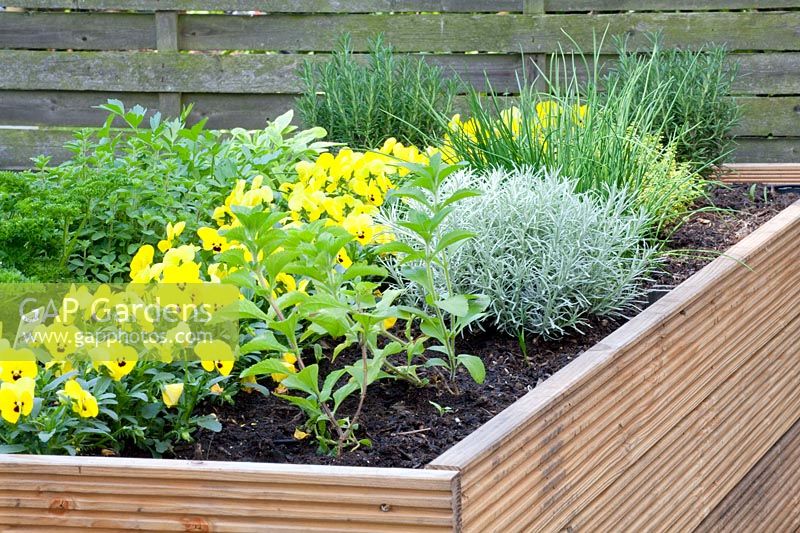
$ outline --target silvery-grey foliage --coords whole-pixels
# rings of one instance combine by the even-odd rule
[[[492,298],[487,320],[499,329],[514,334],[522,331],[547,337],[557,337],[572,329],[580,329],[590,316],[614,316],[627,308],[640,293],[641,283],[653,266],[657,251],[646,244],[644,238],[648,222],[646,213],[631,209],[632,195],[623,190],[612,190],[606,195],[574,192],[574,183],[556,173],[539,173],[525,168],[514,171],[496,170],[481,175],[465,169],[453,175],[446,187],[451,192],[457,188],[470,187],[481,191],[481,195],[458,203],[442,231],[459,228],[472,232],[475,236],[457,249],[450,259],[450,279],[458,292],[484,294]],[[402,206],[395,205],[386,210],[386,218],[401,240],[409,238],[393,222]]]

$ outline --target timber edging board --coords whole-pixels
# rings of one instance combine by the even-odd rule
[[[445,531],[557,531],[567,528],[590,531],[686,530],[723,524],[727,494],[740,492],[743,477],[755,496],[776,494],[776,478],[783,470],[768,467],[784,449],[798,454],[800,436],[776,451],[774,445],[800,418],[800,308],[796,304],[800,294],[800,251],[795,244],[800,236],[800,202],[792,205],[692,277],[421,470],[104,458],[0,455],[0,525],[44,532],[58,526],[101,530],[422,532]],[[773,523],[796,518],[796,513],[773,513]],[[761,511],[758,503],[744,510],[742,521]],[[800,484],[800,474],[793,473],[787,481]]]
[[[759,183],[769,185],[800,185],[800,163],[776,163],[770,164],[754,163],[726,164],[721,170],[721,180],[725,183]]]
[[[461,473],[463,531],[588,531],[693,530],[800,417],[800,308],[796,305],[800,294],[800,248],[800,203],[795,203],[695,275],[432,462],[428,468],[457,470]]]
[[[457,517],[458,473],[421,470],[215,462],[89,457],[69,457],[0,455],[0,525],[47,531],[69,527],[96,530],[198,531],[203,532],[236,531],[304,531],[361,533],[378,532],[442,532],[454,530]]]

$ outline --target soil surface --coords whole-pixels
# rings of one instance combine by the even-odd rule
[[[177,450],[176,457],[188,459],[420,468],[465,437],[621,325],[625,320],[595,319],[583,334],[576,333],[554,343],[533,338],[527,339],[527,361],[517,339],[497,333],[487,332],[464,339],[459,351],[480,355],[486,364],[487,374],[484,385],[477,385],[463,373],[459,378],[460,396],[449,394],[441,387],[415,388],[400,382],[383,382],[372,386],[364,407],[362,434],[372,440],[372,447],[363,447],[336,457],[317,455],[315,443],[293,439],[294,429],[302,424],[302,416],[297,409],[274,397],[256,393],[239,393],[233,406],[208,406],[205,410],[216,414],[224,427],[221,433],[199,430],[195,444]],[[669,248],[673,250],[694,250],[691,255],[669,255],[649,286],[665,291],[683,281],[723,251],[800,197],[797,193],[777,193],[760,187],[753,192],[748,186],[715,189],[699,207],[714,208],[697,214],[673,234]],[[274,388],[268,377],[264,384]],[[696,250],[709,250],[701,256]]]

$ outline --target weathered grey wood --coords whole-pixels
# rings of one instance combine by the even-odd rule
[[[128,105],[139,104],[149,109],[158,110],[173,117],[176,113],[162,106],[156,94],[137,92],[24,91],[0,91],[0,123],[12,125],[59,126],[98,126],[104,118],[105,112],[93,108],[109,98],[120,99]],[[224,129],[236,127],[251,128],[262,128],[266,120],[273,118],[294,107],[295,94],[229,94],[185,93],[181,99],[184,104],[194,104],[191,120],[207,117],[209,127]],[[779,136],[800,137],[800,97],[742,97],[743,115],[741,122],[733,132],[740,136]]]
[[[450,12],[490,12],[503,11],[520,12],[526,0],[272,0],[225,0],[224,5],[227,10],[257,10],[273,12],[301,13],[312,12],[349,13],[437,11]],[[701,2],[694,0],[651,0],[644,2],[632,0],[532,0],[542,4],[547,12],[611,12],[644,10],[649,11],[698,11],[724,9],[769,9],[798,7],[797,0],[708,0]],[[222,4],[212,0],[7,0],[6,5],[35,9],[39,8],[88,9],[120,9],[145,11],[164,10],[218,10]]]
[[[156,45],[156,36],[154,16],[149,14],[103,13],[0,13],[0,48],[43,50],[49,49],[66,50],[125,50],[154,49]]]
[[[267,120],[271,120],[293,108],[296,95],[232,95],[210,94],[194,94],[188,93],[183,95],[184,102],[195,104],[188,120],[194,121],[204,118],[208,119],[207,128],[229,129],[239,127],[250,129],[263,128]],[[299,122],[297,115],[295,115],[295,123]]]
[[[523,13],[531,15],[541,14],[545,14],[545,0],[523,0]]]
[[[737,139],[737,147],[731,161],[741,163],[747,162],[770,163],[800,163],[800,138],[796,137],[785,137],[772,139],[762,138],[741,138]]]
[[[648,0],[644,1],[632,0],[545,0],[545,5],[547,12],[609,12],[634,11],[702,11],[723,9],[728,10],[751,9],[797,8],[799,3],[795,0],[705,0],[701,1],[693,0]]]
[[[648,42],[644,34],[659,29],[664,32],[666,45],[697,47],[712,40],[733,50],[788,50],[798,41],[796,28],[800,26],[800,12],[716,12],[712,13],[635,13],[592,15],[474,15],[454,14],[406,16],[384,15],[352,15],[345,17],[318,15],[275,15],[255,17],[206,15],[181,15],[181,48],[192,50],[269,50],[328,51],[334,48],[340,34],[347,31],[353,34],[355,49],[365,51],[367,40],[382,31],[398,51],[474,51],[547,53],[557,51],[559,45],[571,47],[564,30],[585,50],[590,50],[593,42],[593,32],[602,34],[608,26],[609,34],[629,33],[632,47],[646,47]],[[0,13],[0,48],[37,49],[110,50],[156,48],[154,16],[149,14],[101,13]],[[613,51],[608,38],[605,50]]]
[[[167,10],[218,10],[222,7],[227,10],[247,11],[256,10],[268,12],[303,13],[315,12],[320,13],[367,13],[393,11],[398,12],[434,11],[451,12],[477,12],[522,11],[522,0],[226,0],[222,2],[211,0],[7,0],[5,4],[35,9],[40,8],[86,9],[119,9],[144,11]]]
[[[220,55],[212,54],[163,54],[132,52],[60,52],[0,50],[0,89],[31,90],[58,90],[62,89],[102,91],[164,92],[263,93],[299,93],[302,87],[297,76],[297,69],[305,59],[320,61],[327,59],[325,55],[263,54]],[[732,60],[740,62],[740,71],[733,88],[735,94],[800,94],[800,53],[736,54]],[[486,72],[495,91],[516,93],[522,70],[522,56],[518,54],[452,54],[448,55],[423,55],[426,59],[444,67],[447,72],[456,72],[466,81],[484,90]],[[530,78],[535,77],[537,69],[528,63],[524,70]],[[536,56],[528,56],[530,62]]]
[[[741,136],[786,137],[800,137],[800,97],[775,97],[769,98],[747,97],[740,97],[738,100],[742,107],[743,116],[741,122],[734,130],[734,134]]]
[[[52,156],[52,162],[61,162],[70,156],[69,152],[63,147],[64,143],[72,138],[72,132],[67,129],[36,130],[32,129],[12,129],[0,128],[0,168],[5,169],[18,170],[32,167],[31,158],[41,154],[46,154]]]
[[[56,90],[63,89],[97,91],[242,93],[299,93],[303,89],[297,75],[298,69],[305,60],[322,61],[327,58],[323,55],[275,54],[244,54],[234,55],[125,52],[61,52],[0,50],[0,89],[29,90]],[[516,93],[518,88],[517,80],[523,76],[522,55],[492,55],[454,54],[450,55],[424,55],[426,59],[443,67],[446,73],[456,73],[465,80],[483,89],[488,74],[494,91]],[[524,69],[528,76],[535,77],[537,69],[529,62]]]
[[[546,53],[557,51],[560,44],[568,49],[572,47],[564,32],[570,35],[583,50],[590,50],[596,35],[608,30],[609,35],[629,33],[631,48],[649,48],[649,42],[645,34],[658,30],[663,32],[665,46],[697,47],[705,44],[711,39],[733,50],[785,50],[798,41],[797,29],[800,25],[800,12],[714,12],[710,13],[634,13],[594,15],[465,15],[461,14],[421,15],[410,17],[386,15],[351,15],[346,17],[282,15],[254,17],[224,17],[209,15],[185,15],[181,17],[182,46],[186,49],[201,50],[241,49],[246,50],[326,51],[335,47],[339,34],[351,32],[355,49],[361,51],[366,49],[368,39],[381,31],[398,51],[477,51]],[[613,51],[611,40],[607,39],[604,50]]]
[[[159,102],[158,95],[153,93],[93,92],[73,91],[0,91],[0,124],[19,126],[100,126],[105,119],[106,112],[93,108],[111,98],[118,99],[129,105],[139,104],[149,109],[159,110]],[[121,127],[125,124],[120,121],[114,124]]]
[[[800,52],[796,52],[739,54],[734,56],[734,60],[739,63],[739,72],[733,86],[734,94],[759,94],[763,95],[800,94]],[[800,37],[795,42],[796,49],[800,48]]]
[[[178,16],[176,12],[172,11],[160,11],[155,13],[156,32],[157,50],[159,54],[165,53],[174,54],[179,50]],[[178,116],[181,109],[181,95],[177,92],[161,92],[159,95],[159,108],[166,114],[170,116]]]

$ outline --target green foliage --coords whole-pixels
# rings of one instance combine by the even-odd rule
[[[724,47],[708,46],[695,51],[662,48],[660,35],[653,35],[651,39],[654,47],[647,54],[641,55],[627,49],[625,40],[617,40],[618,62],[606,78],[610,85],[630,85],[636,90],[646,90],[648,85],[661,85],[672,105],[660,107],[654,122],[662,130],[653,132],[663,135],[668,144],[674,143],[678,159],[685,162],[691,162],[706,170],[710,163],[720,164],[733,148],[731,130],[739,122],[740,108],[731,96],[731,88],[738,68],[736,64],[728,61],[728,55]],[[642,76],[640,72],[644,65],[647,76]]]
[[[376,381],[400,375],[421,385],[412,368],[398,367],[387,361],[390,356],[405,352],[410,359],[422,349],[419,343],[395,338],[385,345],[378,340],[389,336],[383,321],[398,318],[399,310],[392,303],[399,291],[392,291],[376,296],[379,285],[367,278],[386,275],[383,269],[364,263],[355,263],[344,267],[338,259],[348,246],[354,246],[354,237],[341,227],[326,224],[324,220],[304,225],[283,228],[277,223],[287,217],[285,212],[235,207],[234,212],[241,225],[226,232],[225,236],[245,245],[249,257],[262,259],[245,261],[242,249],[219,256],[222,264],[240,269],[226,280],[239,286],[256,305],[244,304],[239,314],[242,319],[256,319],[251,338],[242,348],[242,352],[274,353],[276,357],[267,357],[245,371],[242,376],[272,375],[287,392],[275,394],[301,409],[307,417],[303,432],[314,436],[321,452],[340,454],[343,448],[371,444],[356,435],[368,387]],[[278,294],[288,275],[300,276],[309,281],[307,289]],[[350,347],[357,355],[355,362],[346,362],[338,356]],[[343,405],[350,396],[358,397],[356,405]]]
[[[227,378],[206,373],[195,364],[190,367],[179,364],[168,365],[150,362],[137,364],[133,372],[119,381],[90,368],[81,368],[62,373],[58,365],[39,370],[33,410],[14,424],[0,420],[0,451],[7,453],[50,454],[78,454],[97,453],[104,449],[119,452],[130,446],[149,451],[156,458],[171,451],[177,442],[191,442],[193,433],[200,427],[215,431],[222,428],[213,416],[193,414],[200,401],[216,399],[230,400],[233,388],[214,396],[209,389],[215,384],[223,383]],[[97,416],[82,416],[75,400],[65,394],[66,384],[73,379],[90,395],[97,407]],[[166,406],[163,400],[163,386],[172,383],[183,383],[183,389],[176,406]]]
[[[54,167],[48,166],[46,158],[38,160],[38,172],[22,174],[18,178],[0,177],[0,204],[10,205],[12,216],[0,223],[0,250],[5,250],[9,263],[43,280],[63,279],[67,277],[103,281],[124,281],[131,258],[141,244],[155,245],[164,237],[166,222],[178,219],[186,222],[186,232],[194,233],[223,199],[237,179],[250,180],[260,173],[271,183],[278,183],[291,173],[296,162],[315,156],[330,144],[317,141],[326,135],[322,127],[295,133],[296,127],[290,126],[291,112],[278,118],[263,130],[252,132],[236,129],[227,137],[220,132],[204,129],[204,120],[192,126],[187,125],[188,108],[175,120],[163,120],[157,112],[144,126],[146,110],[139,105],[127,110],[120,101],[111,100],[99,107],[109,113],[103,128],[79,130],[68,147],[74,155],[69,161]],[[42,257],[52,262],[45,273],[40,273],[36,267]],[[110,128],[115,117],[127,124],[124,131]]]
[[[366,254],[352,233],[325,218],[310,222],[286,222],[292,218],[276,204],[250,207],[230,206],[236,223],[219,230],[231,247],[213,257],[227,274],[222,280],[238,287],[247,299],[240,303],[239,318],[245,325],[241,354],[260,354],[262,360],[241,373],[244,378],[268,375],[279,385],[274,394],[302,410],[307,419],[296,435],[314,437],[321,452],[340,454],[342,450],[371,443],[358,435],[370,386],[378,380],[400,379],[421,387],[430,381],[420,371],[441,375],[445,368],[454,391],[456,371],[462,366],[480,383],[486,373],[479,357],[455,352],[455,338],[481,314],[487,303],[483,297],[431,290],[434,269],[447,269],[447,256],[456,245],[470,237],[462,232],[440,232],[440,227],[455,203],[469,196],[471,191],[460,191],[442,198],[437,192],[440,185],[458,167],[443,165],[440,154],[433,157],[429,166],[409,164],[408,186],[391,193],[420,203],[420,210],[409,210],[409,218],[397,224],[418,237],[412,246],[372,245]],[[421,309],[394,305],[402,290],[381,290],[386,270],[372,263],[375,254],[396,253],[405,258],[407,280],[430,290],[425,294],[436,314],[430,315]],[[398,319],[407,323],[403,333],[391,331]],[[429,338],[435,341],[430,349],[438,355],[429,358],[424,349]],[[350,257],[367,259],[353,262]]]
[[[455,174],[442,189],[443,196],[468,187],[479,190],[482,196],[469,198],[458,204],[442,225],[442,231],[466,231],[475,236],[453,251],[449,261],[449,279],[439,275],[435,285],[442,290],[449,282],[456,291],[487,294],[490,302],[484,322],[512,335],[524,333],[553,338],[586,326],[588,316],[607,316],[617,313],[639,294],[640,283],[652,267],[656,249],[643,244],[647,227],[647,215],[631,206],[632,196],[624,190],[611,191],[602,196],[591,193],[575,193],[571,182],[555,173],[537,174],[525,169],[515,171],[495,170],[485,174],[465,171]]]
[[[449,385],[457,392],[455,378],[459,367],[463,366],[478,384],[484,381],[485,370],[482,360],[474,355],[456,353],[456,340],[467,327],[483,318],[490,299],[483,295],[463,291],[453,282],[451,257],[462,244],[474,235],[458,225],[448,224],[453,211],[480,193],[467,187],[446,191],[443,186],[448,177],[459,169],[460,165],[443,164],[441,154],[434,154],[427,165],[405,164],[413,173],[407,185],[395,192],[396,197],[407,202],[410,207],[399,211],[403,216],[388,220],[394,232],[406,238],[381,246],[377,251],[398,254],[398,265],[402,267],[402,277],[418,287],[431,314],[417,308],[404,308],[420,318],[420,331],[439,343],[428,348],[445,355],[447,359],[431,358],[426,362],[426,366],[445,368],[449,375]],[[444,282],[437,286],[437,278]]]
[[[436,113],[450,114],[459,86],[457,82],[445,80],[443,69],[406,55],[398,57],[379,35],[372,43],[368,63],[362,62],[353,54],[349,35],[344,35],[329,61],[322,63],[306,62],[302,72],[306,92],[296,103],[304,124],[323,126],[329,133],[330,139],[357,148],[370,149],[378,146],[387,138],[394,137],[404,143],[422,146],[429,137],[438,136],[445,130],[436,118]]]
[[[71,188],[31,172],[18,173],[10,172],[0,172],[0,210],[3,214],[0,224],[0,264],[20,272],[23,276],[50,282],[66,276],[66,250],[72,238],[70,229],[80,225],[84,217],[83,208],[86,196],[92,194],[92,184],[85,182],[78,186]]]
[[[648,82],[648,75],[655,56],[631,69],[624,84],[620,79],[610,80],[601,93],[598,73],[599,53],[595,52],[593,70],[583,56],[571,57],[556,54],[549,77],[542,74],[548,86],[544,93],[531,86],[522,86],[517,106],[509,108],[505,98],[494,96],[485,97],[473,90],[469,94],[470,119],[462,123],[459,119],[451,121],[443,150],[452,159],[466,161],[473,169],[483,172],[493,168],[513,169],[526,166],[535,170],[559,171],[573,180],[576,192],[594,191],[600,195],[623,187],[632,191],[637,198],[633,205],[644,207],[648,215],[652,235],[656,235],[665,225],[677,219],[697,194],[696,175],[687,167],[674,166],[674,150],[681,138],[678,133],[666,147],[656,142],[661,134],[661,116],[671,106],[669,84]],[[585,60],[590,77],[587,83],[580,82],[574,64]]]

